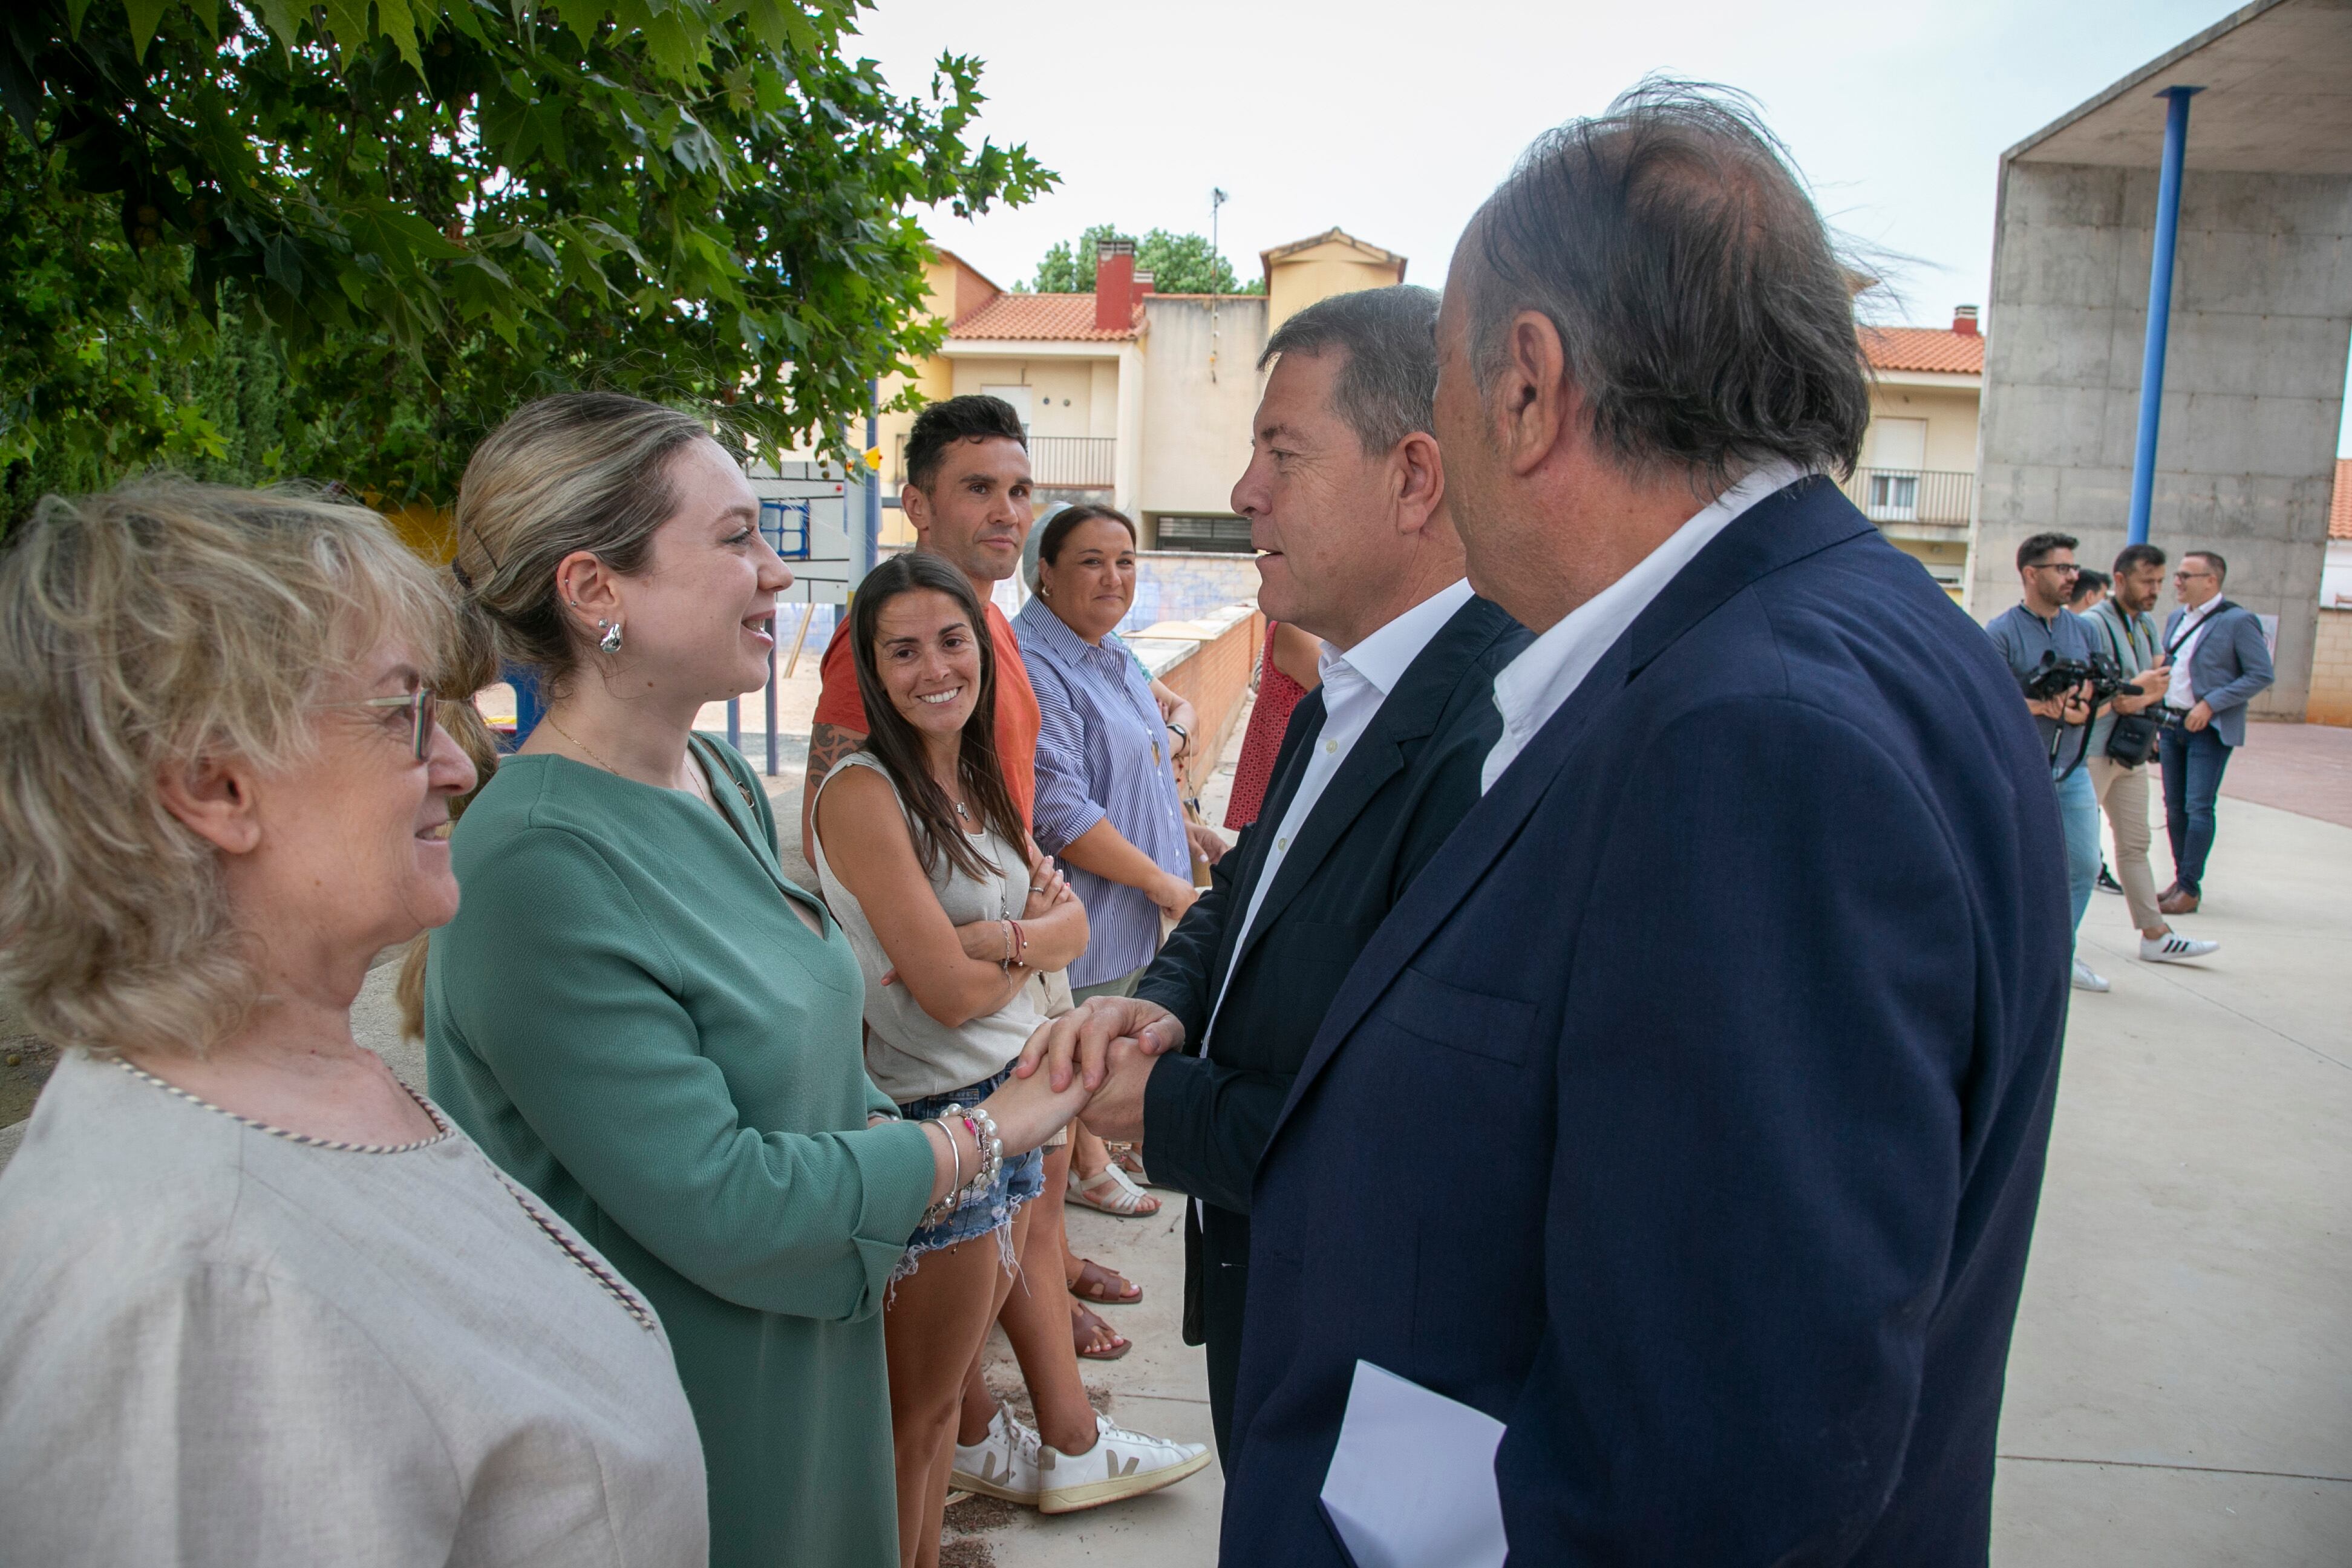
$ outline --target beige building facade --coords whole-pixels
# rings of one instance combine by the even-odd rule
[[[1230,510],[1230,489],[1246,463],[1251,421],[1262,384],[1255,363],[1274,328],[1296,311],[1331,294],[1401,283],[1407,259],[1334,229],[1261,254],[1265,291],[1251,295],[1168,295],[1156,292],[1150,273],[1136,271],[1131,246],[1106,245],[1097,258],[1097,289],[1090,294],[1028,294],[1004,290],[950,251],[938,251],[929,272],[930,309],[948,327],[948,339],[910,380],[928,401],[978,392],[1000,396],[1015,406],[1027,428],[1040,499],[1106,500],[1136,518],[1147,548],[1247,550],[1246,531]],[[914,416],[896,413],[879,422],[884,493],[893,500],[904,478],[903,447]],[[886,503],[881,528],[884,545],[912,542],[901,514]],[[907,383],[895,377],[881,388],[886,402]]]
[[[1097,258],[1097,289],[1090,294],[1028,294],[1003,289],[950,250],[938,251],[929,271],[931,310],[949,326],[944,344],[911,378],[926,400],[985,392],[1013,404],[1028,429],[1040,501],[1093,500],[1115,505],[1136,519],[1146,548],[1246,552],[1247,528],[1230,509],[1230,489],[1245,466],[1261,380],[1255,363],[1274,331],[1297,311],[1330,295],[1402,283],[1408,260],[1337,228],[1260,253],[1265,289],[1257,295],[1161,295],[1124,244],[1106,245]],[[1874,373],[1873,421],[1850,494],[1892,539],[1958,597],[1968,577],[1983,348],[1973,307],[1961,306],[1949,329],[1864,328],[1863,342]],[[903,448],[912,413],[881,420],[884,546],[913,542],[894,500],[904,479]],[[895,379],[882,387],[886,401],[906,383]]]
[[[1860,334],[1873,376],[1872,416],[1859,468],[1847,488],[1848,494],[1893,542],[1919,562],[1956,600],[1963,596],[1969,578],[1984,345],[1974,306],[1958,307],[1951,328],[1864,327]]]

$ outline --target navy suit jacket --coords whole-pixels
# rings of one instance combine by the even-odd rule
[[[2054,1094],[2071,943],[2063,837],[2045,758],[2008,671],[1983,634],[1824,479],[1769,496],[1730,524],[1654,599],[1462,824],[1365,948],[1317,1036],[1261,1164],[1223,1547],[1227,1564],[1343,1563],[1317,1502],[1359,1357],[1506,1421],[1496,1468],[1514,1563],[1957,1564],[1986,1562],[1997,1417]]]
[[[2273,666],[2258,616],[2240,605],[2229,602],[2211,616],[2191,654],[2190,686],[2193,697],[2206,703],[2212,714],[2211,727],[2218,739],[2232,749],[2244,743],[2247,702],[2274,682]],[[2177,607],[2167,620],[2164,641],[2172,647],[2187,611]]]
[[[1154,1180],[1208,1205],[1205,1215],[1187,1205],[1185,1342],[1208,1345],[1212,1412],[1221,1451],[1224,1449],[1244,1312],[1250,1190],[1260,1153],[1331,999],[1377,925],[1477,799],[1481,764],[1502,726],[1492,699],[1492,676],[1528,644],[1528,634],[1494,604],[1474,597],[1460,607],[1413,659],[1307,815],[1247,932],[1241,929],[1266,866],[1272,838],[1294,803],[1325,718],[1321,689],[1308,693],[1293,711],[1259,816],[1216,866],[1213,887],[1192,907],[1139,985],[1137,994],[1171,1009],[1206,1054],[1160,1058],[1145,1086],[1145,1144]]]

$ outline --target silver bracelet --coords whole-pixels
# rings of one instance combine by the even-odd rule
[[[952,1126],[945,1118],[933,1120],[931,1124],[939,1127],[946,1137],[950,1147],[952,1173],[950,1184],[940,1200],[927,1206],[920,1217],[920,1224],[927,1227],[947,1218],[960,1205],[961,1195],[961,1153],[954,1138]]]

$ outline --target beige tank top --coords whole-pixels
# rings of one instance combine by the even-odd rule
[[[926,1014],[905,984],[881,984],[893,963],[856,900],[832,872],[820,835],[813,834],[821,890],[856,952],[865,979],[866,1063],[870,1077],[894,1101],[901,1104],[966,1087],[998,1073],[1011,1062],[1044,1018],[1035,1005],[1036,986],[1026,986],[999,1011],[950,1029]],[[1019,847],[983,830],[968,836],[983,862],[999,868],[992,876],[976,879],[959,870],[943,854],[930,876],[931,884],[951,924],[961,926],[983,920],[1018,918],[1027,900],[1029,867]],[[849,767],[870,767],[888,783],[904,811],[904,801],[886,767],[869,752],[859,750],[841,759],[819,785],[819,793]],[[910,833],[925,830],[908,816]]]

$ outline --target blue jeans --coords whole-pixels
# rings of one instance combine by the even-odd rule
[[[2168,722],[2160,741],[2160,761],[2169,841],[2175,863],[2177,886],[2193,895],[2200,894],[2204,869],[2215,837],[2217,794],[2231,752],[2211,725],[2193,733],[2177,723]]]
[[[2086,766],[2056,782],[2056,790],[2066,847],[2068,880],[2074,928],[2079,928],[2093,894],[2102,858],[2099,809],[2096,795]]]

